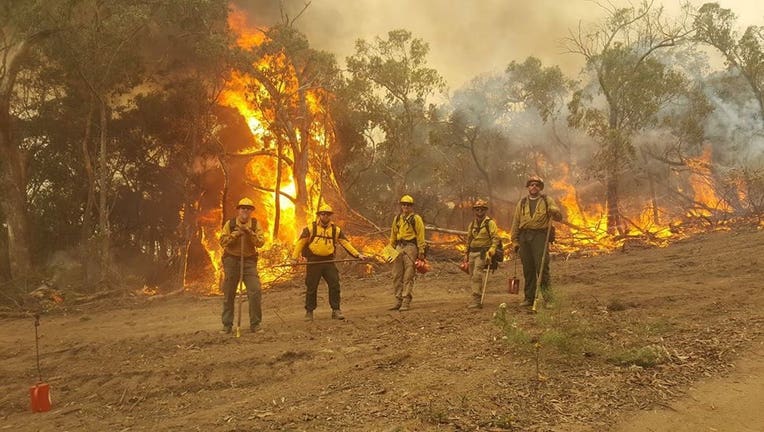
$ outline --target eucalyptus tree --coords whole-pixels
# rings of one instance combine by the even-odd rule
[[[694,20],[695,40],[713,46],[723,55],[727,64],[737,70],[746,81],[758,105],[759,111],[758,119],[760,127],[764,127],[764,26],[748,26],[741,36],[735,29],[736,21],[736,15],[729,9],[722,8],[718,3],[707,3],[699,8]]]
[[[83,246],[91,252],[96,249],[96,258],[99,264],[97,279],[105,281],[111,271],[111,229],[110,216],[114,193],[116,168],[112,162],[115,150],[109,128],[112,121],[125,108],[123,100],[143,79],[144,65],[142,57],[148,26],[162,4],[123,2],[115,0],[99,1],[83,0],[75,3],[63,13],[69,27],[57,33],[50,46],[49,55],[62,65],[68,73],[69,91],[81,94],[86,108],[83,119],[82,158],[88,186],[88,192],[83,212],[83,239],[93,234],[91,217],[94,209],[97,216],[95,235],[97,246]]]
[[[602,6],[609,15],[592,29],[573,31],[566,41],[568,51],[584,57],[593,82],[574,93],[569,106],[569,124],[584,130],[599,143],[594,172],[605,186],[606,191],[608,230],[622,232],[624,228],[619,209],[621,175],[634,159],[636,153],[633,141],[635,134],[657,123],[660,109],[687,91],[686,79],[680,72],[661,62],[656,54],[685,40],[691,31],[685,25],[687,14],[674,21],[663,16],[663,8],[654,6],[653,2],[642,2],[637,6],[622,8]]]
[[[462,184],[467,196],[486,196],[492,200],[500,189],[513,186],[530,172],[538,171],[535,162],[541,150],[536,136],[532,141],[519,136],[518,129],[532,123],[533,135],[540,135],[538,130],[541,122],[555,123],[561,114],[565,99],[570,94],[572,82],[564,77],[558,66],[544,67],[536,57],[530,57],[522,62],[511,61],[504,73],[485,74],[476,77],[461,88],[456,90],[450,100],[448,117],[432,134],[438,145],[444,147],[453,156],[450,160],[451,184]],[[567,144],[558,134],[554,126],[555,143],[567,149]],[[553,158],[547,153],[544,157],[548,163]],[[466,166],[464,160],[470,161]]]
[[[30,240],[27,213],[25,162],[20,141],[14,136],[13,129],[14,118],[11,114],[11,104],[17,79],[22,63],[36,45],[56,31],[60,23],[50,17],[55,16],[60,6],[60,2],[51,2],[20,0],[8,0],[0,3],[0,198],[0,204],[7,228],[10,277],[26,277],[31,269],[31,259],[28,244]]]
[[[371,42],[360,40],[356,42],[354,54],[346,59],[348,75],[344,95],[348,108],[365,114],[356,118],[365,122],[358,129],[364,138],[369,164],[363,175],[389,204],[398,199],[404,191],[420,192],[422,178],[427,178],[432,167],[426,164],[425,158],[431,156],[429,137],[431,107],[428,103],[430,98],[445,91],[445,82],[434,68],[428,67],[427,60],[429,45],[421,39],[413,37],[411,32],[401,29],[388,32],[386,39],[378,37]]]
[[[301,14],[294,18],[284,15],[279,23],[263,31],[263,41],[245,49],[239,69],[247,75],[247,101],[262,117],[258,119],[262,129],[256,133],[255,151],[238,154],[244,157],[252,158],[265,157],[275,162],[276,176],[272,179],[261,178],[258,182],[248,184],[258,190],[273,194],[275,205],[275,218],[272,236],[276,238],[280,224],[281,198],[287,198],[295,204],[297,220],[307,220],[307,211],[321,199],[325,187],[331,183],[328,150],[334,141],[331,119],[328,109],[332,92],[336,85],[339,74],[334,55],[311,48],[306,36],[296,29],[294,24]],[[290,179],[294,180],[295,190],[293,195],[281,188]],[[315,175],[312,184],[308,180],[310,175]]]

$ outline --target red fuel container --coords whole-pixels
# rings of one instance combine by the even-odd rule
[[[517,277],[513,277],[509,279],[508,284],[508,292],[511,294],[518,294],[520,286],[520,281]]]
[[[33,412],[45,412],[49,411],[51,407],[50,388],[49,384],[45,383],[39,383],[34,386],[30,387],[30,394],[31,408]]]

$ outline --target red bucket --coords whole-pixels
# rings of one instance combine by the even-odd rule
[[[520,284],[520,280],[516,277],[510,277],[508,283],[508,290],[509,294],[518,294],[519,292]]]
[[[51,407],[50,386],[46,383],[38,383],[37,385],[30,387],[30,394],[31,408],[33,412],[45,412],[49,411]]]

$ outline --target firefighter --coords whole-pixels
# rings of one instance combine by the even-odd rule
[[[528,178],[526,184],[528,196],[521,199],[517,204],[511,228],[511,239],[515,252],[519,254],[522,264],[525,283],[524,290],[524,300],[520,306],[532,306],[536,295],[537,275],[541,274],[541,293],[547,303],[551,301],[551,290],[549,264],[549,257],[541,258],[548,254],[547,231],[551,229],[552,220],[559,221],[563,219],[559,208],[553,199],[541,193],[544,188],[544,182],[539,176],[533,175]],[[543,260],[543,270],[539,268]]]
[[[468,267],[470,279],[472,302],[467,308],[482,308],[482,288],[484,273],[487,269],[499,245],[500,239],[498,233],[498,228],[494,220],[487,216],[488,204],[485,200],[477,199],[472,206],[475,217],[468,227],[467,249],[464,261]]]
[[[352,256],[361,260],[367,258],[356,250],[338,226],[331,221],[333,211],[329,205],[323,204],[318,208],[316,221],[310,226],[304,228],[297,242],[292,254],[292,263],[296,263],[301,254],[307,261],[306,278],[305,321],[313,321],[313,312],[317,305],[317,292],[319,283],[322,277],[327,282],[329,294],[329,303],[332,309],[331,319],[345,320],[340,307],[341,298],[339,273],[335,263],[325,261],[333,261],[335,257],[336,246],[337,242]]]
[[[264,245],[264,234],[257,221],[252,216],[255,206],[252,200],[245,197],[240,200],[237,205],[237,216],[224,223],[220,240],[220,244],[223,250],[222,264],[224,272],[224,277],[221,288],[224,295],[222,318],[223,333],[231,333],[234,319],[234,302],[239,282],[243,281],[247,291],[249,307],[250,331],[256,332],[262,320],[261,301],[261,285],[257,270],[258,248]]]
[[[393,263],[393,285],[396,301],[391,310],[405,311],[410,309],[413,293],[413,288],[415,273],[415,259],[425,260],[425,229],[423,219],[413,211],[414,199],[409,195],[403,195],[399,202],[401,210],[392,223],[389,245],[397,250],[398,254]]]

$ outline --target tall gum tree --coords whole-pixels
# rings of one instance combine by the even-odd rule
[[[594,171],[606,187],[606,213],[609,232],[621,234],[626,230],[619,211],[620,189],[619,177],[633,160],[636,154],[632,139],[635,134],[655,124],[661,108],[687,90],[683,75],[657,60],[656,53],[685,41],[691,32],[685,24],[688,18],[686,9],[681,17],[675,20],[665,19],[662,8],[646,1],[635,7],[623,8],[600,5],[607,13],[607,17],[592,29],[572,31],[566,41],[567,52],[584,56],[588,70],[592,76],[592,84],[575,92],[569,106],[568,122],[571,126],[583,129],[599,143]]]
[[[7,227],[10,278],[27,277],[32,267],[29,245],[29,232],[27,213],[26,183],[24,154],[13,134],[13,123],[11,113],[11,100],[21,63],[33,47],[53,33],[58,25],[49,20],[46,11],[54,15],[59,2],[52,2],[45,5],[38,1],[10,0],[0,3],[0,198],[0,203]]]
[[[245,61],[240,68],[251,78],[247,96],[249,103],[264,115],[263,127],[265,131],[255,152],[243,153],[238,156],[274,158],[276,166],[276,177],[270,184],[265,182],[248,184],[255,189],[273,193],[275,205],[275,218],[272,235],[276,239],[280,224],[281,198],[287,198],[295,204],[297,221],[309,220],[308,210],[317,204],[312,197],[322,197],[325,175],[330,172],[327,150],[334,140],[331,130],[331,120],[325,107],[329,105],[328,101],[339,75],[333,55],[310,47],[307,38],[294,27],[294,21],[299,18],[299,14],[294,19],[284,15],[281,22],[264,32],[265,38],[264,42],[246,51]],[[291,170],[296,190],[291,194],[281,189],[282,183],[286,181]],[[308,176],[311,169],[321,172],[320,181],[313,185],[314,189],[309,190]]]
[[[92,251],[97,249],[98,273],[88,278],[105,284],[112,272],[110,215],[113,198],[113,180],[116,170],[112,160],[113,149],[109,128],[111,122],[123,105],[120,99],[124,97],[141,81],[144,67],[141,57],[139,40],[145,33],[148,25],[162,4],[134,4],[112,0],[102,2],[82,0],[66,11],[66,18],[70,25],[66,30],[58,32],[51,47],[51,56],[55,56],[71,74],[72,91],[80,91],[88,102],[87,116],[84,120],[82,147],[83,161],[89,184],[88,195],[83,214],[83,238],[89,236],[91,209],[95,207],[97,216],[97,229],[94,234],[98,247],[84,247],[89,250],[82,254],[92,256]]]
[[[427,66],[428,43],[413,37],[411,32],[400,29],[388,32],[386,40],[378,37],[372,42],[357,40],[355,54],[346,59],[348,74],[347,89],[354,89],[354,94],[347,93],[348,102],[358,110],[369,114],[363,118],[366,122],[361,129],[366,141],[375,164],[369,175],[380,180],[385,186],[388,202],[396,201],[402,193],[416,189],[416,169],[424,169],[417,162],[428,145],[428,109],[427,100],[431,96],[445,91],[445,82],[436,70]]]
[[[749,86],[759,108],[759,116],[760,127],[764,127],[764,26],[748,26],[741,36],[735,31],[736,15],[729,9],[724,9],[717,3],[707,3],[699,8],[694,20],[695,40],[714,47],[723,55],[727,64],[739,71]]]

